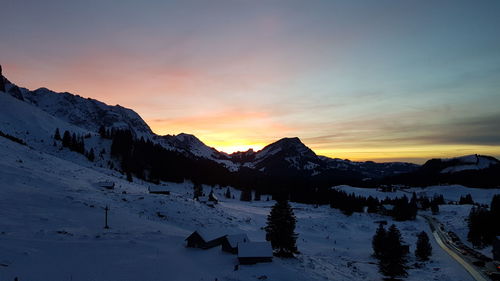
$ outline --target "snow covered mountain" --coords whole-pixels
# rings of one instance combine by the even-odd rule
[[[371,161],[361,162],[357,162],[335,158],[335,159],[323,156],[318,156],[296,137],[294,138],[283,138],[265,147],[261,150],[256,152],[252,150],[245,152],[238,152],[230,155],[232,161],[246,167],[253,168],[266,173],[287,172],[299,172],[311,176],[318,176],[324,173],[330,173],[333,171],[338,171],[344,173],[348,173],[354,176],[366,178],[380,178],[391,175],[410,172],[416,170],[419,166],[415,164],[394,162],[390,163],[376,163]]]
[[[206,145],[193,135],[187,134],[169,135],[161,136],[154,133],[143,119],[135,111],[117,105],[111,106],[96,100],[82,97],[68,93],[57,93],[45,88],[40,88],[33,91],[17,86],[2,76],[0,88],[4,89],[13,98],[37,108],[62,121],[87,131],[96,132],[102,126],[108,128],[129,129],[137,139],[141,137],[155,141],[167,149],[177,151],[194,158],[205,158],[223,165],[231,171],[236,171],[243,167],[257,170],[268,173],[299,171],[308,175],[317,175],[326,170],[338,169],[344,171],[354,170],[360,173],[365,177],[378,177],[396,172],[407,172],[416,167],[412,164],[378,164],[371,162],[354,162],[338,159],[332,159],[317,155],[309,148],[302,143],[299,138],[283,138],[271,144],[256,152],[252,150],[245,152],[239,152],[229,155]],[[54,126],[50,126],[52,130]]]
[[[443,169],[442,168],[441,173],[454,173],[462,171],[471,170],[479,170],[486,169],[494,165],[500,164],[500,161],[493,157],[480,155],[474,154],[476,155],[470,155],[459,157],[446,159],[442,159],[441,162],[447,167]]]
[[[299,138],[295,137],[296,138],[283,138],[265,147],[260,151],[253,153],[247,152],[244,166],[264,170],[269,169],[275,166],[287,167],[298,170],[311,170],[319,166],[321,161],[315,153],[301,142]],[[237,160],[241,161],[241,153],[240,155],[235,155],[236,157],[240,156]]]
[[[426,179],[431,175],[440,174],[444,175],[486,170],[498,166],[499,161],[493,157],[473,155],[448,159],[432,159],[422,166],[409,163],[376,163],[371,161],[357,162],[317,155],[298,138],[283,138],[257,151],[252,150],[227,154],[206,145],[194,135],[186,134],[160,136],[155,134],[141,117],[135,111],[117,105],[111,106],[96,100],[67,93],[59,93],[43,88],[32,91],[13,84],[0,73],[0,89],[6,92],[0,95],[2,108],[1,129],[5,132],[27,141],[31,145],[41,146],[42,142],[50,143],[55,128],[60,128],[61,132],[67,130],[81,134],[96,133],[99,127],[113,128],[130,130],[136,138],[143,137],[161,145],[166,149],[178,152],[195,161],[201,157],[222,166],[230,172],[237,172],[243,169],[255,171],[250,177],[257,177],[259,173],[264,175],[283,179],[290,175],[306,180],[316,179],[327,184],[333,179],[343,182],[355,182],[376,180],[415,173],[424,174]],[[96,145],[96,149],[107,149]]]
[[[426,186],[437,184],[459,184],[472,187],[483,187],[490,188],[500,186],[500,180],[498,176],[500,173],[500,161],[494,157],[481,155],[469,155],[454,158],[440,159],[433,159],[429,160],[423,165],[413,172],[390,177],[385,181],[411,185]]]
[[[136,137],[149,137],[153,135],[151,129],[141,117],[134,111],[118,105],[114,106],[110,106],[96,100],[82,97],[68,93],[59,93],[43,88],[32,91],[17,86],[4,78],[6,93],[19,100],[33,105],[55,117],[74,125],[92,131],[97,132],[100,126],[104,126],[108,128],[125,129],[131,130]]]
[[[453,174],[466,171],[474,171],[485,170],[500,164],[500,161],[493,157],[480,155],[474,154],[476,155],[468,155],[459,157],[442,159],[432,159],[427,162],[420,168],[428,173]]]

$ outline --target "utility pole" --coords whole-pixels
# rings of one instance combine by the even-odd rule
[[[105,210],[105,224],[104,228],[107,229],[109,229],[108,222],[108,211],[110,210],[108,206],[106,206],[104,210]]]

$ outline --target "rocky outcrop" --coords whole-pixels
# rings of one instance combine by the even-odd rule
[[[2,68],[0,64],[0,91],[5,92],[5,85],[4,78],[2,74]]]

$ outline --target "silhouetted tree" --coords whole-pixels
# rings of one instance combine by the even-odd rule
[[[251,201],[252,199],[252,193],[250,189],[246,189],[246,188],[242,190],[240,196],[240,201]]]
[[[226,197],[224,198],[231,199],[231,195],[230,188],[228,187],[224,195]]]
[[[289,203],[285,200],[279,200],[272,208],[270,213],[267,218],[267,226],[265,227],[266,233],[266,240],[271,242],[273,248],[278,256],[289,257],[293,256],[293,254],[298,252],[296,244],[297,235],[295,232],[296,219]]]
[[[418,234],[418,237],[416,245],[415,255],[419,260],[423,261],[427,261],[431,255],[432,253],[432,247],[429,241],[429,238],[426,232],[424,231],[423,231]]]
[[[89,161],[93,162],[95,160],[95,156],[93,148],[92,147],[88,153],[87,152],[87,157]]]
[[[108,137],[106,129],[102,124],[101,126],[100,126],[98,131],[101,138],[106,138]]]
[[[70,132],[66,130],[63,135],[62,142],[63,147],[68,147],[68,148],[70,147],[72,142],[71,142],[72,140]]]
[[[261,194],[259,190],[256,190],[255,193],[254,197],[254,201],[260,201],[261,199]]]
[[[461,196],[459,200],[459,204],[462,205],[468,204],[470,205],[474,204],[474,202],[472,198],[471,194],[467,194],[466,196]]]
[[[403,277],[407,276],[406,267],[406,254],[402,244],[402,240],[400,232],[393,223],[387,232],[385,242],[386,242],[382,250],[379,260],[379,269],[382,274],[389,277],[393,279],[397,277]]]
[[[495,194],[497,195],[494,195],[491,202],[490,207],[491,218],[492,222],[496,222],[498,223],[493,223],[494,231],[495,235],[500,236],[500,194]]]
[[[481,248],[487,245],[492,243],[493,239],[495,236],[495,229],[496,227],[492,220],[491,212],[485,208],[481,207],[473,207],[469,213],[468,222],[469,231],[467,236],[468,240],[472,243],[474,247]]]
[[[203,196],[203,189],[201,184],[197,183],[196,182],[193,186],[193,199],[197,199],[202,196]]]
[[[433,215],[437,215],[439,212],[439,205],[437,203],[433,202],[432,201],[430,205],[431,209]]]
[[[132,182],[133,180],[133,179],[132,175],[130,171],[127,171],[126,173],[126,177],[127,181]]]
[[[380,258],[382,254],[384,247],[386,243],[386,236],[387,234],[383,224],[381,223],[377,229],[375,234],[372,239],[372,246],[374,254],[377,258]]]
[[[61,136],[60,133],[59,128],[56,128],[54,135],[54,139],[57,140],[61,140]]]

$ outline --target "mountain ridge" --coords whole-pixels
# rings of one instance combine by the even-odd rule
[[[244,169],[254,170],[269,177],[284,178],[290,175],[296,175],[300,177],[325,180],[332,178],[342,178],[349,181],[363,182],[412,173],[426,168],[425,164],[421,166],[416,164],[403,162],[394,162],[378,163],[371,161],[359,162],[317,155],[297,137],[286,137],[269,144],[258,151],[250,150],[228,154],[208,146],[195,136],[187,133],[181,133],[177,135],[159,135],[155,134],[141,116],[131,109],[125,108],[119,105],[112,106],[91,98],[86,98],[66,92],[58,93],[45,88],[39,88],[33,91],[19,87],[8,80],[0,73],[0,88],[4,87],[4,92],[17,100],[36,107],[50,115],[73,125],[96,133],[101,125],[110,128],[130,130],[136,138],[143,138],[152,140],[167,149],[177,151],[193,159],[204,158],[222,165],[232,173]],[[487,169],[500,163],[496,158],[488,156],[475,170]],[[454,168],[450,165],[440,170],[447,169],[445,173],[465,168]],[[458,161],[450,160],[452,164]],[[466,161],[467,166],[472,164]],[[432,159],[428,161],[438,161]]]

